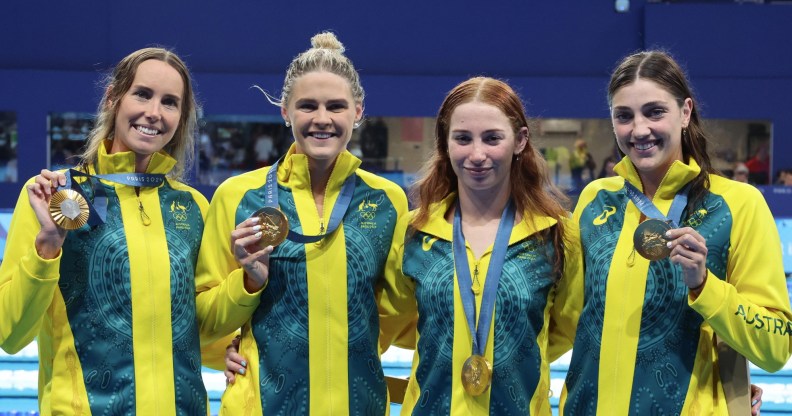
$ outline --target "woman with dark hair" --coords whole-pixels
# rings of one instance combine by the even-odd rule
[[[468,415],[509,414],[550,414],[548,363],[571,345],[574,335],[573,317],[564,310],[565,287],[574,276],[581,278],[577,244],[564,238],[570,227],[563,195],[551,184],[544,160],[529,139],[529,125],[520,99],[508,84],[495,79],[478,77],[459,84],[448,94],[438,112],[433,151],[414,189],[418,207],[396,230],[405,242],[395,241],[400,286],[381,302],[386,319],[400,320],[408,329],[417,320],[417,348],[401,414],[464,414]]]
[[[614,168],[618,176],[598,180],[583,189],[573,216],[583,243],[585,277],[580,285],[571,289],[578,295],[567,306],[581,311],[572,358],[562,398],[562,414],[728,414],[723,382],[717,370],[724,367],[716,340],[720,340],[768,372],[782,368],[792,354],[792,313],[785,284],[779,240],[771,213],[760,193],[754,187],[719,176],[712,167],[706,148],[708,138],[701,125],[697,105],[683,71],[667,53],[652,51],[633,54],[622,61],[613,73],[607,92],[616,142],[625,156]]]
[[[207,414],[207,400],[200,369],[201,361],[195,302],[194,272],[208,203],[200,193],[181,182],[192,156],[196,126],[196,106],[189,72],[177,54],[161,48],[144,48],[123,58],[108,78],[105,93],[99,105],[97,119],[76,169],[54,172],[46,170],[26,183],[15,208],[0,274],[0,346],[13,354],[37,337],[39,349],[39,405],[42,414],[131,414],[192,415]]]

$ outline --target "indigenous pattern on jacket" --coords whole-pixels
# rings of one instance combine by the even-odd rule
[[[104,224],[69,231],[59,257],[49,260],[41,259],[36,252],[35,239],[40,226],[24,189],[21,194],[14,213],[5,260],[0,267],[0,297],[5,319],[0,324],[0,344],[8,351],[17,351],[38,336],[40,367],[39,403],[42,414],[136,414],[191,415],[207,414],[207,398],[201,375],[201,361],[195,298],[195,269],[208,202],[200,193],[181,183],[168,179],[159,186],[139,188],[112,182],[80,178],[73,184],[83,189],[89,200],[94,200],[93,189],[103,189],[107,197],[107,215]],[[107,146],[101,146],[96,166],[101,174],[134,172],[135,156],[132,152],[106,153]],[[177,161],[163,152],[152,155],[147,173],[166,174]]]
[[[646,260],[633,250],[633,236],[641,215],[624,191],[624,177],[609,178],[591,183],[581,196],[575,214],[580,230],[584,256],[585,278],[579,323],[566,384],[567,394],[563,409],[564,414],[585,415],[605,412],[617,414],[696,414],[699,410],[722,415],[726,408],[716,365],[717,353],[713,339],[713,331],[763,368],[780,368],[789,356],[790,339],[784,330],[756,331],[740,322],[739,310],[745,307],[766,312],[771,322],[789,322],[790,312],[773,220],[757,189],[713,175],[709,191],[698,205],[687,208],[680,227],[692,227],[706,240],[708,277],[705,288],[697,299],[692,299],[682,277],[681,268],[667,258],[655,261]],[[666,176],[653,201],[662,212],[667,212],[675,193],[701,171],[694,161],[687,165],[677,161]],[[640,181],[628,159],[618,165],[617,172],[639,187]]]

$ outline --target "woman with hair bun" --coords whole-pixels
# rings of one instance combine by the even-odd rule
[[[212,307],[201,311],[204,333],[211,337],[226,334],[242,327],[240,340],[230,350],[239,348],[239,354],[229,354],[227,376],[230,383],[222,399],[222,413],[231,415],[250,414],[385,414],[388,408],[387,392],[380,360],[379,333],[388,329],[379,325],[378,300],[383,290],[391,285],[385,275],[386,264],[395,260],[389,251],[397,219],[407,212],[406,196],[398,185],[358,168],[361,161],[346,150],[354,129],[362,122],[364,93],[356,71],[334,33],[315,34],[311,48],[294,58],[287,71],[280,99],[274,101],[296,141],[277,164],[232,177],[219,186],[210,205],[198,268],[199,299],[209,297]]]

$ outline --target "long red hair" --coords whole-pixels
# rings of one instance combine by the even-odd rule
[[[420,177],[411,189],[411,196],[418,208],[411,222],[412,230],[418,229],[428,222],[430,205],[442,200],[458,189],[458,179],[452,168],[448,152],[449,126],[452,113],[460,105],[471,102],[481,102],[499,108],[510,121],[515,137],[519,137],[521,128],[530,126],[522,102],[514,90],[504,82],[493,78],[483,77],[476,77],[467,80],[453,88],[446,97],[438,111],[435,133],[435,145],[430,157],[421,169]],[[522,213],[523,221],[532,222],[535,215],[542,215],[554,218],[559,222],[549,232],[555,248],[555,255],[553,261],[555,271],[559,277],[563,269],[564,255],[564,233],[563,218],[568,216],[568,212],[564,205],[568,200],[565,195],[552,184],[544,159],[531,142],[529,133],[524,150],[516,156],[511,166],[510,177],[510,192],[518,212]]]

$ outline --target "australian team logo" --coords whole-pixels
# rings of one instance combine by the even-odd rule
[[[516,257],[523,260],[533,261],[538,257],[536,252],[539,247],[539,245],[536,240],[532,239],[528,239],[528,240],[521,242],[521,249]]]
[[[378,208],[384,200],[385,196],[381,193],[374,199],[370,198],[370,194],[367,192],[362,202],[358,206],[358,213],[360,217],[360,227],[363,229],[372,229],[377,228],[377,223],[374,221],[376,217]]]
[[[189,230],[190,226],[188,221],[188,213],[192,207],[193,203],[192,201],[187,202],[186,204],[181,202],[179,197],[178,199],[173,200],[170,206],[170,212],[172,216],[175,221],[176,229],[183,230]]]

